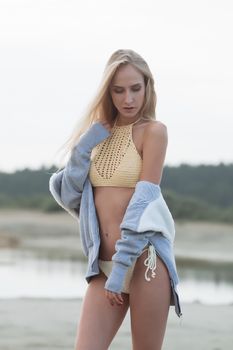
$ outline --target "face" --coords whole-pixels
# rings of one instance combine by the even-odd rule
[[[145,85],[144,78],[143,74],[131,65],[128,64],[120,66],[115,75],[111,83],[110,87],[110,91],[112,99],[114,105],[118,111],[120,117],[124,119],[130,119],[134,120],[137,116],[144,102],[145,92]]]

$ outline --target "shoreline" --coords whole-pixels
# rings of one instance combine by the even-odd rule
[[[46,213],[38,211],[22,210],[11,210],[0,210],[0,246],[1,250],[5,250],[10,249],[27,253],[30,252],[39,258],[42,257],[47,257],[51,259],[75,259],[85,261],[86,259],[81,246],[78,222],[65,212],[53,213]],[[188,221],[179,222],[177,219],[176,224],[176,234],[174,248],[174,252],[177,265],[182,264],[201,266],[220,266],[232,267],[233,263],[233,254],[231,248],[233,244],[233,225],[212,222]]]

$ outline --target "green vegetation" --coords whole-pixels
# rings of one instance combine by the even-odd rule
[[[193,166],[186,164],[182,164],[176,167],[166,166],[164,168],[161,187],[164,197],[170,209],[174,219],[213,221],[232,223],[233,219],[233,164],[225,164],[221,163],[218,165],[203,165]],[[26,208],[45,211],[43,212],[64,211],[55,201],[49,191],[48,185],[51,174],[58,169],[54,166],[48,169],[44,167],[37,170],[25,169],[16,171],[13,173],[6,173],[0,172],[0,208]]]
[[[56,211],[64,211],[55,201],[51,195],[49,191],[49,179],[53,172],[54,172],[58,169],[55,166],[48,169],[43,167],[37,170],[33,170],[26,168],[22,170],[15,171],[14,173],[6,173],[0,172],[0,208],[21,208],[19,209],[26,208],[34,210],[38,209],[45,212]]]

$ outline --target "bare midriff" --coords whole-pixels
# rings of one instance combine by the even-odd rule
[[[99,258],[103,260],[111,260],[115,252],[115,245],[117,240],[121,238],[121,234],[120,225],[123,219],[126,210],[130,200],[135,190],[135,187],[124,187],[102,186],[93,187],[94,197],[95,206],[99,223],[100,233],[100,241],[101,241],[99,254]],[[133,126],[133,139],[138,152],[142,158],[142,154],[143,134],[144,128],[147,123],[141,123]]]
[[[135,189],[133,188],[117,187],[105,186],[107,187],[100,186],[102,187],[94,187],[94,198],[97,215],[99,223],[101,244],[100,245],[99,258],[103,260],[110,260],[115,252],[115,245],[117,240],[121,238],[120,224],[122,220],[129,202]]]

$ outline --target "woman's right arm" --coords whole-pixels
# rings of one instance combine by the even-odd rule
[[[111,134],[110,131],[99,122],[95,122],[80,138],[78,144],[73,148],[70,159],[64,169],[57,173],[55,173],[50,177],[49,184],[49,190],[59,205],[69,212],[74,210],[79,211],[79,209],[84,183],[88,175],[90,164],[90,158],[92,149],[99,143],[105,139]]]

